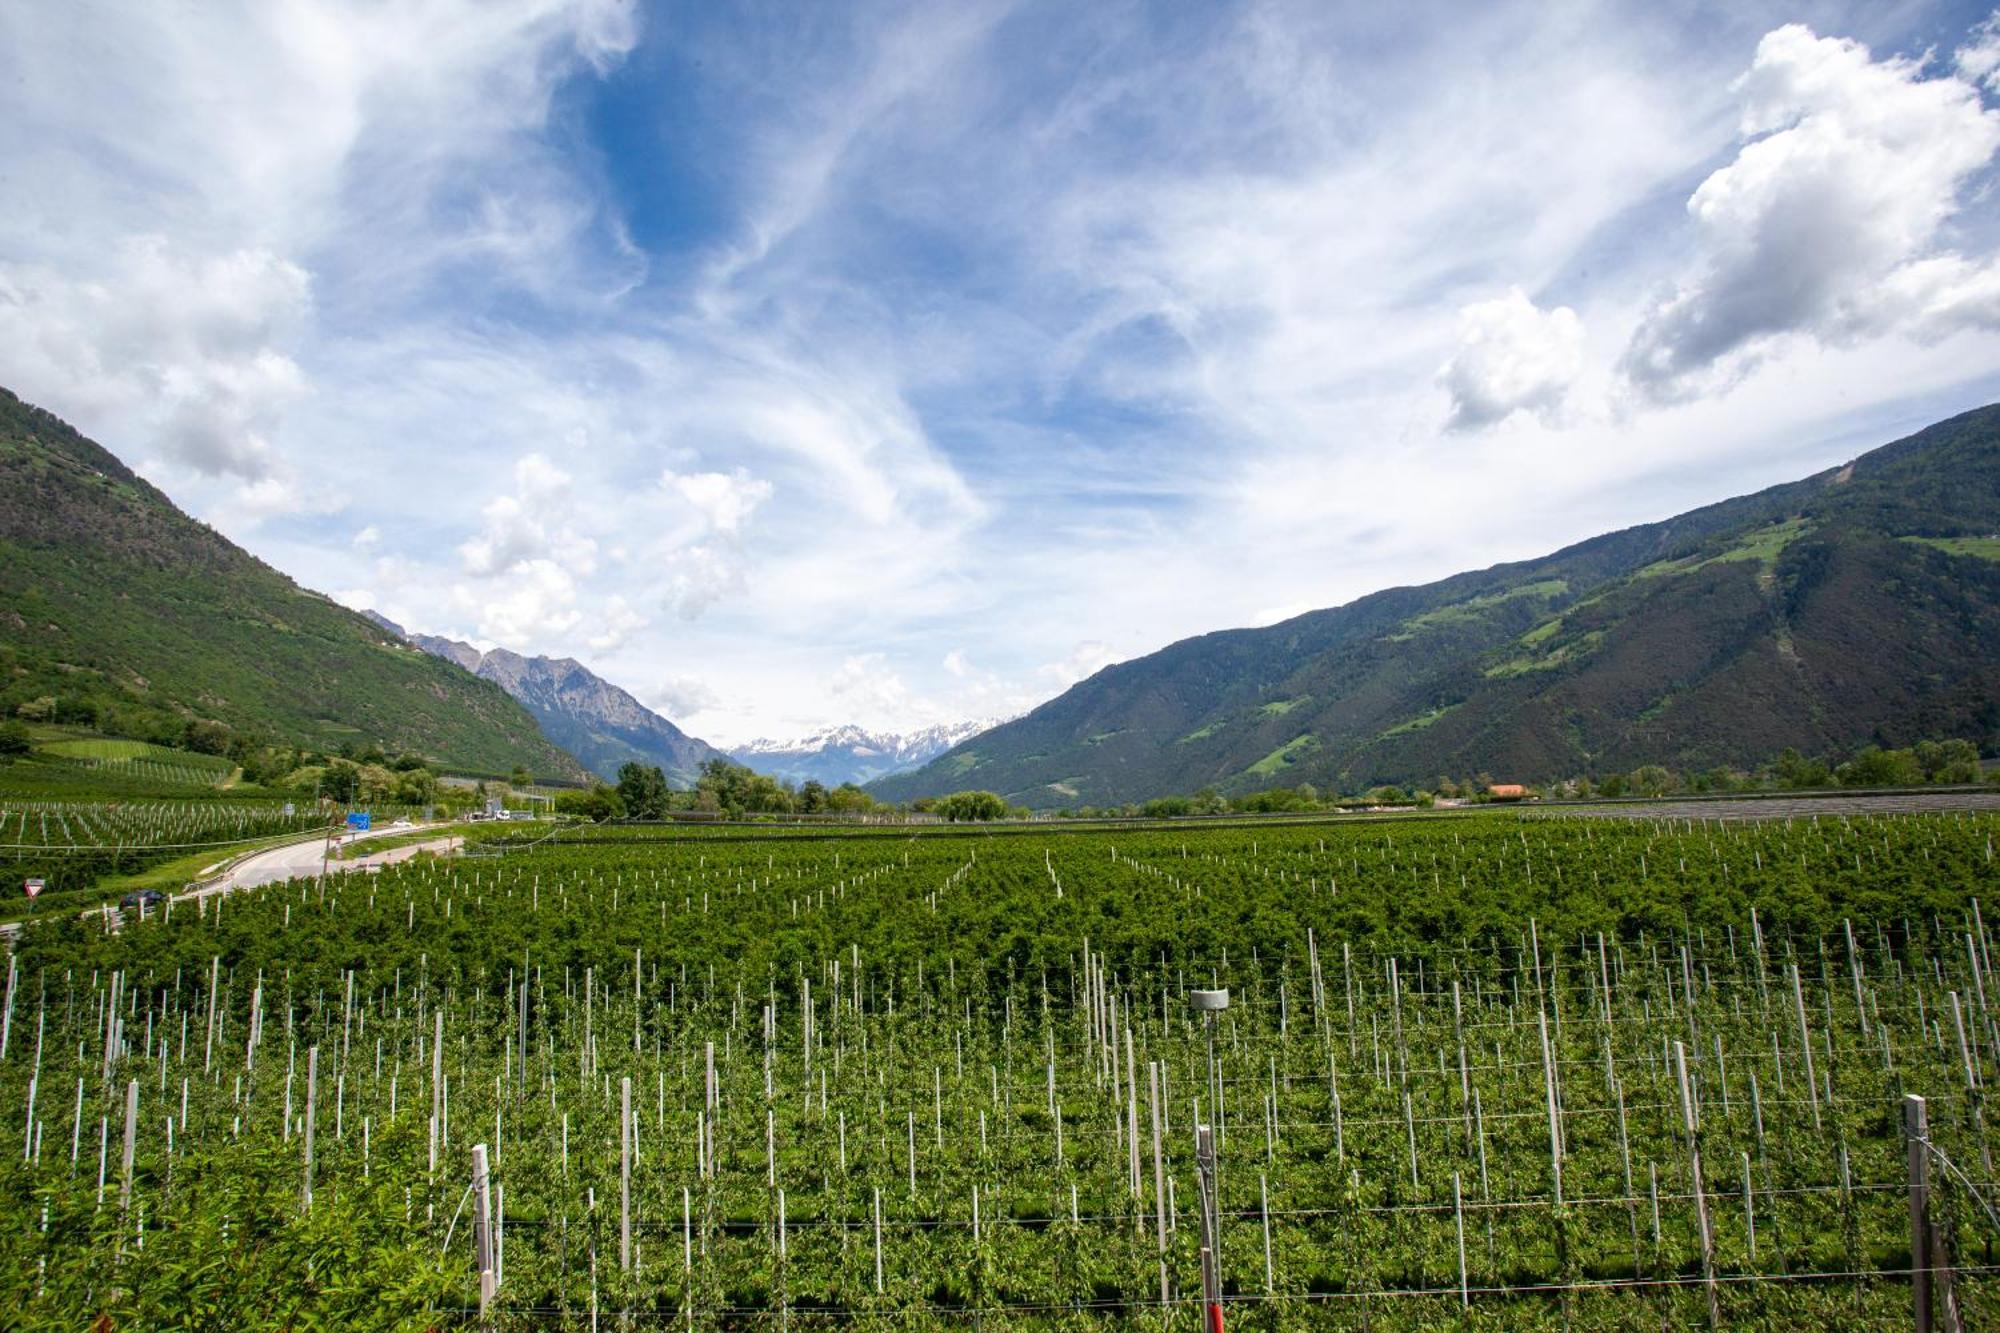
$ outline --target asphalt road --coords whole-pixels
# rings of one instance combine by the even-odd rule
[[[216,895],[289,879],[319,875],[323,865],[328,874],[374,869],[426,850],[454,849],[463,840],[450,836],[361,858],[335,859],[326,856],[328,845],[322,836],[265,850],[246,856],[197,888],[173,896],[178,900]],[[332,845],[338,849],[371,839],[407,834],[442,825],[387,826],[366,832],[341,834]]]
[[[180,902],[209,897],[289,879],[319,875],[327,843],[323,835],[255,852],[217,871],[215,876],[202,882],[199,887],[169,895],[172,902]],[[328,858],[323,862],[327,873],[373,871],[424,852],[453,852],[462,846],[464,839],[455,833],[371,854],[339,860]],[[410,834],[445,825],[422,825],[388,826],[362,833],[342,833],[337,845],[344,846],[369,839]],[[80,916],[102,915],[114,923],[121,921],[127,910],[109,902],[81,910]],[[0,924],[0,936],[11,944],[26,923],[17,921]]]

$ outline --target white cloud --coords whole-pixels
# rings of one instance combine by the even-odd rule
[[[232,520],[254,526],[279,517],[298,515],[320,515],[340,512],[350,504],[351,480],[342,479],[314,484],[287,472],[238,484],[229,491],[225,507]]]
[[[770,482],[751,477],[743,468],[729,472],[678,473],[669,470],[662,474],[661,486],[695,511],[710,532],[732,536],[739,534],[750,516],[773,495]]]
[[[712,472],[679,473],[669,469],[661,475],[660,487],[695,515],[694,539],[670,549],[665,558],[670,571],[665,603],[684,620],[695,620],[719,602],[744,592],[747,586],[746,555],[742,539],[748,519],[773,496],[773,485],[739,468],[730,473]]]
[[[691,9],[622,80],[671,67],[713,119],[652,125],[677,150],[631,162],[584,109],[638,30],[631,7],[587,0],[415,0],[399,5],[223,0],[206,6],[0,5],[0,149],[11,191],[0,221],[0,377],[136,459],[171,494],[310,585],[359,592],[401,623],[531,652],[583,656],[610,680],[694,682],[671,711],[709,738],[1014,714],[1102,665],[1204,630],[1262,620],[1553,546],[1823,467],[1802,441],[1861,442],[1992,396],[1991,221],[1954,195],[1946,221],[1800,336],[1755,337],[1730,353],[1785,361],[1728,397],[1604,424],[1618,356],[1658,284],[1706,297],[1715,239],[1678,209],[1694,180],[1812,122],[1866,138],[1894,96],[1735,133],[1748,88],[1730,91],[1769,23],[1759,8],[1503,3],[1391,24],[1363,7],[1271,0],[1217,10],[1154,4],[1076,8],[1024,57],[1006,2],[826,9],[803,41],[741,16],[711,28]],[[124,274],[131,237],[156,235],[171,300]],[[352,493],[354,522],[249,523]],[[1903,18],[1865,20],[1880,51],[1931,39]],[[1960,86],[1991,76],[1981,30],[1958,53]],[[130,364],[189,366],[171,392]],[[124,334],[126,287],[156,312]],[[1469,341],[1460,312],[1500,306]]]
[[[381,542],[381,533],[378,527],[372,523],[357,531],[351,540],[353,547],[362,550],[367,550],[376,547]]]
[[[612,593],[594,619],[599,629],[587,639],[589,647],[596,652],[611,652],[621,647],[635,634],[648,624],[646,618],[633,609],[622,595]]]
[[[304,270],[265,249],[249,248],[223,253],[192,253],[155,234],[125,238],[86,274],[40,264],[0,263],[0,318],[9,328],[0,370],[23,395],[90,417],[101,414],[126,422],[137,438],[129,440],[202,475],[260,482],[284,470],[272,444],[286,409],[308,391],[305,376],[290,354],[312,309],[311,284]]]
[[[531,559],[511,565],[505,578],[488,580],[462,594],[473,603],[478,634],[488,641],[526,652],[539,651],[579,626],[584,621],[577,585],[569,571],[550,559]]]
[[[1039,676],[1061,688],[1065,688],[1092,675],[1119,659],[1109,646],[1102,642],[1091,640],[1076,643],[1069,653],[1059,660],[1043,664],[1036,672]]]
[[[577,196],[572,166],[537,140],[556,88],[580,70],[604,71],[635,43],[638,17],[630,0],[439,0],[359,7],[344,0],[227,1],[195,7],[120,5],[115,16],[72,6],[8,6],[0,14],[0,154],[11,184],[0,228],[0,380],[124,451],[148,450],[167,464],[174,493],[221,501],[210,477],[253,483],[315,474],[324,461],[296,440],[298,400],[325,387],[310,357],[323,314],[314,296],[329,292],[344,335],[373,331],[435,290],[440,272],[476,266],[483,291],[537,288],[578,300],[629,278],[630,258],[615,257],[609,275],[576,262],[574,240],[596,213]],[[238,532],[281,509],[215,505],[215,518]]]
[[[1987,305],[1959,300],[1941,275],[1982,285],[1992,264],[1935,249],[1941,228],[1960,210],[1962,188],[2000,149],[2000,112],[1984,108],[1975,87],[1953,76],[1925,77],[1920,61],[1896,57],[1875,60],[1861,44],[1789,25],[1764,36],[1749,70],[1736,85],[1742,101],[1740,132],[1747,141],[1731,163],[1710,174],[1687,202],[1701,245],[1702,271],[1680,283],[1640,324],[1620,366],[1642,397],[1676,401],[1737,381],[1787,335],[1838,343],[1904,330],[1921,337],[1941,335],[1955,326],[1991,321]]]
[[[1499,422],[1517,411],[1530,410],[1550,421],[1584,366],[1584,329],[1575,311],[1565,306],[1543,311],[1517,287],[1502,297],[1461,307],[1459,348],[1439,376],[1452,401],[1447,430],[1476,429]]]
[[[928,708],[914,698],[899,672],[893,669],[886,654],[878,651],[847,656],[829,682],[830,693],[850,710],[850,720],[871,728],[878,727],[887,719],[919,716],[929,722]]]
[[[1969,82],[1979,83],[1990,89],[2000,90],[2000,10],[1968,32],[1968,40],[1956,51],[1954,63],[1959,75]]]
[[[661,680],[646,692],[646,702],[673,720],[679,721],[716,707],[722,702],[720,696],[699,678],[691,675],[678,675]]]
[[[458,547],[462,565],[468,574],[485,577],[507,573],[541,560],[560,561],[579,573],[588,574],[595,569],[596,541],[579,529],[571,476],[539,453],[529,453],[515,462],[513,493],[494,498],[482,509],[483,529]]]
[[[732,542],[711,541],[697,543],[674,552],[669,559],[669,573],[665,604],[684,620],[696,620],[720,601],[745,590],[746,580],[740,551]]]

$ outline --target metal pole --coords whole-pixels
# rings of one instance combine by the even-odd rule
[[[1198,1125],[1195,1130],[1195,1146],[1200,1196],[1200,1254],[1204,1299],[1204,1327],[1207,1333],[1223,1333],[1218,1253],[1219,1237],[1216,1190],[1216,1157],[1213,1131],[1210,1126]]]
[[[620,1261],[621,1271],[629,1271],[631,1248],[630,1201],[632,1128],[631,1123],[631,1079],[625,1076],[621,1081],[621,1216]]]
[[[1152,1134],[1156,1228],[1162,1310],[1166,1309],[1170,1300],[1170,1291],[1166,1252],[1167,1246],[1166,1193],[1161,1144],[1160,1062],[1149,1062],[1149,1100]]]

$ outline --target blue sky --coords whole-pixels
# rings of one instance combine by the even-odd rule
[[[424,630],[582,660],[699,734],[725,743],[851,721],[886,729],[1021,712],[1100,666],[1206,630],[1255,623],[1554,547],[1812,471],[2000,393],[2000,237],[1992,196],[2000,133],[2000,28],[1984,5],[627,4],[606,0],[287,0],[236,7],[88,3],[0,8],[0,382],[72,419],[213,524],[309,585]]]

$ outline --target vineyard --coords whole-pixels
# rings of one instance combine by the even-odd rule
[[[46,754],[74,761],[89,770],[170,786],[213,788],[225,785],[237,768],[227,759],[128,740],[104,738],[57,740],[41,747]]]
[[[275,800],[130,801],[110,802],[37,801],[0,797],[0,872],[13,892],[27,876],[43,878],[53,896],[89,887],[105,876],[135,871],[169,857],[202,851],[219,859],[257,840],[292,833],[304,834],[326,826],[328,818],[305,804],[290,814]]]
[[[1924,1097],[1939,1300],[1977,1327],[1994,1317],[1995,1175],[1985,1090],[2000,1073],[2000,1009],[1981,899],[2000,884],[1990,813],[1716,823],[1457,817],[1230,828],[713,838],[657,830],[475,853],[174,905],[143,920],[52,918],[25,932],[9,965],[0,1067],[0,1257],[21,1326],[71,1328],[104,1311],[121,1327],[315,1325],[425,1328],[480,1319],[511,1326],[1200,1327],[1196,1124],[1215,1126],[1219,1267],[1229,1326],[1679,1326],[1721,1321],[1905,1325],[1913,1299],[1905,1094]],[[1188,992],[1223,986],[1229,1007],[1205,1021]],[[11,811],[10,841],[43,835],[37,815]]]

